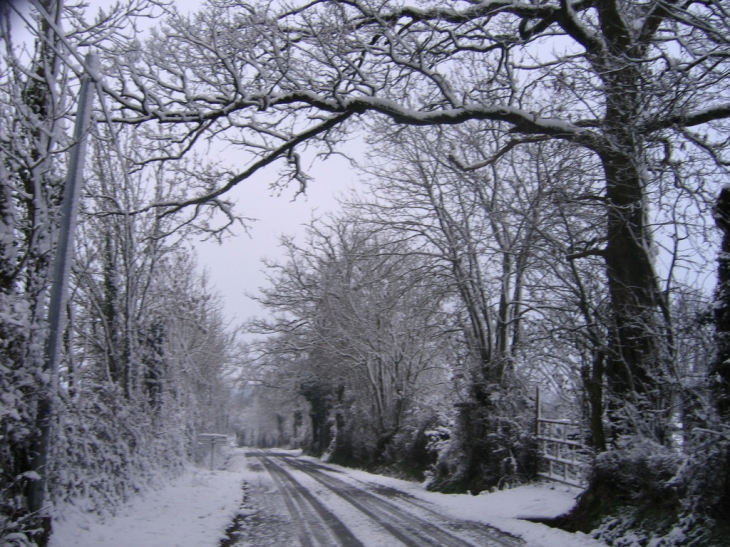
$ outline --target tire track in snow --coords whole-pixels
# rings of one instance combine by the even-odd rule
[[[419,503],[413,503],[422,509],[427,509],[431,514],[431,522],[415,515],[393,503],[327,474],[320,470],[321,466],[313,465],[292,458],[288,455],[271,453],[272,457],[279,456],[290,466],[306,474],[355,507],[384,528],[401,542],[410,547],[420,547],[427,545],[438,547],[474,547],[474,543],[461,538],[433,523],[437,520],[444,524],[455,524],[481,536],[478,541],[480,546],[514,547],[525,545],[522,541],[497,531],[490,531],[481,526],[465,522],[451,521],[432,510],[424,507]]]
[[[288,509],[295,521],[299,523],[299,540],[301,547],[314,547],[314,545],[337,545],[343,547],[365,547],[340,520],[293,477],[290,473],[263,454],[249,454],[258,457],[275,482],[282,493]]]
[[[443,514],[435,510],[431,504],[408,493],[395,488],[375,483],[371,483],[351,477],[349,479],[363,485],[363,488],[367,489],[382,497],[388,498],[409,506],[412,506],[423,512],[430,514],[429,518],[444,519]],[[502,542],[498,544],[512,547],[524,547],[524,542],[517,538],[488,525],[475,522],[473,521],[465,520],[463,521],[458,521],[458,528],[479,535],[487,535],[493,541]],[[317,467],[329,471],[333,471],[340,472],[325,466],[318,465]],[[494,538],[495,535],[500,537]]]

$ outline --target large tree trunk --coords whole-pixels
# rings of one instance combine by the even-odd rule
[[[609,393],[609,410],[614,436],[640,432],[662,441],[662,418],[653,423],[648,415],[636,416],[629,410],[658,410],[661,403],[660,391],[664,359],[668,359],[666,328],[661,311],[661,296],[651,260],[645,223],[641,181],[633,166],[625,166],[628,158],[620,156],[605,158],[607,181],[607,196],[609,201],[606,258],[608,282],[613,314],[611,347],[606,370]]]
[[[643,169],[642,145],[633,129],[640,116],[642,76],[637,68],[617,57],[602,61],[607,94],[605,121],[605,148],[599,152],[605,172],[607,207],[607,243],[605,251],[608,285],[612,309],[611,339],[606,371],[609,420],[614,441],[622,435],[641,434],[662,443],[667,440],[665,433],[667,417],[662,414],[663,400],[661,392],[664,386],[666,365],[671,353],[665,316],[661,311],[666,309],[653,266],[650,236],[646,224],[645,183]]]
[[[724,187],[719,196],[714,211],[714,215],[717,226],[722,230],[723,236],[721,250],[718,260],[718,281],[716,293],[716,306],[714,310],[715,315],[717,352],[711,376],[714,381],[713,388],[715,406],[722,419],[727,420],[730,416],[730,187]]]
[[[605,430],[603,422],[604,410],[604,393],[603,384],[606,358],[605,351],[601,349],[595,349],[594,352],[592,366],[585,365],[581,372],[584,388],[586,392],[587,400],[589,408],[590,424],[590,446],[598,452],[606,452],[606,441]]]

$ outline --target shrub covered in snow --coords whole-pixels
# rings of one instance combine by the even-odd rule
[[[507,397],[491,397],[486,404],[471,403],[458,405],[455,413],[454,424],[449,433],[449,441],[435,440],[433,447],[439,450],[438,459],[431,472],[429,488],[433,490],[452,492],[470,491],[474,494],[494,488],[507,488],[524,483],[534,478],[537,470],[536,447],[534,436],[534,406],[517,390],[512,390]]]
[[[685,453],[670,449],[647,439],[636,437],[625,437],[616,449],[602,454],[597,458],[589,488],[584,492],[576,509],[567,518],[563,526],[569,530],[592,531],[593,536],[615,547],[646,547],[711,546],[719,545],[727,539],[729,516],[729,486],[730,442],[726,439],[714,438],[710,444],[698,442],[697,437],[690,439]]]

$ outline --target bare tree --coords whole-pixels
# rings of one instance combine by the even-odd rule
[[[176,16],[143,48],[120,50],[107,69],[107,92],[116,99],[121,124],[156,121],[177,144],[167,157],[175,157],[192,147],[204,135],[217,135],[252,152],[248,165],[207,192],[166,206],[197,205],[210,202],[255,172],[281,158],[287,163],[285,177],[307,183],[298,151],[316,146],[326,155],[359,120],[378,114],[405,125],[454,125],[469,120],[490,121],[506,142],[493,158],[516,146],[538,140],[562,140],[588,152],[602,172],[606,212],[603,245],[585,251],[604,258],[611,301],[611,340],[606,371],[612,398],[611,417],[615,434],[640,433],[660,440],[666,437],[662,421],[630,421],[630,408],[666,412],[669,396],[664,389],[672,360],[666,298],[659,286],[653,264],[647,210],[650,187],[665,175],[693,184],[694,167],[726,177],[725,132],[730,106],[722,100],[726,76],[728,23],[725,3],[653,4],[611,1],[529,4],[508,0],[498,3],[385,7],[360,1],[318,2],[274,11],[262,5],[245,6],[222,1],[191,17]]]
[[[584,393],[590,412],[588,440],[592,445],[604,450],[603,360],[606,354],[606,327],[597,308],[606,297],[597,257],[581,257],[586,247],[600,241],[603,204],[591,194],[596,181],[582,171],[582,158],[572,147],[561,143],[532,143],[504,152],[498,160],[481,169],[466,170],[449,157],[449,151],[458,147],[461,155],[475,165],[502,147],[498,136],[482,123],[472,122],[458,128],[435,128],[427,131],[402,128],[391,137],[377,143],[370,168],[372,199],[354,197],[348,204],[349,208],[404,240],[433,262],[438,281],[452,294],[451,321],[462,325],[463,341],[470,351],[464,367],[454,367],[454,376],[466,379],[456,413],[461,427],[454,431],[448,458],[452,463],[437,467],[441,487],[477,490],[528,479],[536,466],[531,445],[522,436],[533,416],[529,386],[544,383],[567,399],[573,398],[578,418]]]
[[[389,240],[386,234],[374,232],[355,220],[338,219],[329,226],[311,225],[306,245],[298,248],[292,240],[284,241],[289,261],[285,264],[272,264],[271,286],[262,290],[261,302],[275,314],[275,321],[257,325],[261,331],[288,335],[280,341],[287,343],[278,351],[303,352],[308,362],[297,361],[309,370],[309,380],[306,368],[299,373],[304,382],[314,379],[330,393],[334,415],[335,436],[332,457],[340,462],[357,461],[368,464],[388,458],[391,443],[420,417],[409,418],[415,405],[429,396],[435,384],[443,381],[444,364],[440,359],[438,341],[443,332],[443,312],[440,308],[441,295],[428,279],[428,265],[403,244]]]
[[[52,443],[50,457],[44,443],[46,430],[56,435],[65,429],[56,427],[61,420],[71,417],[61,400],[65,395],[54,368],[48,365],[42,354],[48,333],[46,303],[50,282],[50,269],[56,249],[67,157],[75,139],[70,134],[78,101],[77,96],[84,55],[90,49],[125,40],[134,33],[134,22],[150,14],[153,3],[139,0],[118,3],[89,23],[81,6],[52,0],[23,3],[3,2],[0,8],[0,35],[2,39],[2,58],[0,62],[0,345],[0,387],[4,395],[0,414],[3,442],[0,459],[0,542],[10,533],[17,540],[44,544],[51,529],[45,494],[49,476],[52,496],[59,494],[53,473],[63,468],[68,471],[69,483],[74,482],[68,459],[63,434]],[[88,432],[104,419],[89,409],[86,415],[100,419],[74,431],[88,433],[78,437],[77,449],[94,435]],[[134,348],[134,338],[125,335],[126,346],[117,345],[118,356],[129,356]],[[129,325],[116,322],[110,331],[109,346],[117,332],[129,333]],[[109,267],[107,302],[113,302],[114,282]],[[65,349],[70,351],[79,340],[67,333]],[[83,491],[83,478],[64,494]],[[69,394],[79,396],[81,383],[71,383]],[[106,445],[108,461],[120,454]],[[114,489],[103,496],[107,501],[123,491]],[[118,367],[113,371],[120,379],[127,371]],[[133,463],[117,458],[115,463],[132,467]],[[107,439],[124,437],[111,435],[108,430],[103,433]],[[109,248],[108,258],[114,256],[114,249]],[[72,430],[79,423],[67,423]],[[104,398],[102,389],[94,394]]]
[[[179,192],[179,173],[158,165],[130,170],[127,157],[133,154],[134,136],[102,126],[94,131],[92,142],[95,161],[87,172],[73,280],[73,298],[69,305],[73,318],[66,344],[66,367],[62,377],[63,409],[57,442],[53,498],[57,501],[71,501],[86,494],[96,509],[112,506],[130,494],[136,477],[148,476],[160,471],[176,472],[195,451],[195,432],[228,432],[227,411],[231,386],[227,379],[236,335],[223,320],[220,304],[183,240],[195,227],[180,225],[180,219],[173,215],[159,216],[153,213],[129,215],[124,212],[152,198]]]

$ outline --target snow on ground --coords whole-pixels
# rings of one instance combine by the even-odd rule
[[[232,452],[227,469],[214,471],[198,468],[191,468],[181,476],[132,500],[114,515],[102,517],[94,514],[84,514],[72,507],[62,509],[63,513],[54,520],[54,529],[49,547],[217,547],[227,528],[236,514],[243,496],[242,483],[253,474],[246,470],[245,457],[242,451],[238,450]]]
[[[530,518],[548,519],[563,515],[573,507],[577,496],[581,493],[580,489],[557,483],[538,483],[476,496],[465,494],[444,494],[426,491],[423,485],[419,484],[328,464],[351,479],[362,482],[386,486],[400,490],[442,508],[444,514],[463,519],[484,523],[525,540],[527,547],[605,547],[604,543],[593,539],[582,533],[570,533],[523,519]],[[345,480],[339,473],[338,478]]]
[[[261,474],[248,469],[243,449],[234,449],[225,470],[190,469],[183,476],[132,500],[115,515],[102,517],[69,509],[54,522],[54,533],[49,547],[217,547],[239,509],[242,498],[242,483],[260,481]],[[332,465],[339,472],[336,477],[354,483],[369,483],[395,488],[440,507],[446,515],[484,523],[524,539],[528,547],[600,547],[605,545],[582,534],[572,534],[537,523],[527,521],[522,518],[549,518],[558,516],[570,510],[580,490],[556,484],[537,484],[476,496],[427,492],[422,485]]]

